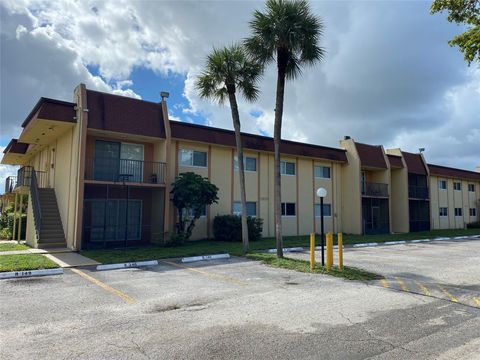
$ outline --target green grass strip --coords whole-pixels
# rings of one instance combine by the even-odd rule
[[[269,266],[297,271],[307,273],[311,273],[309,261],[307,261],[289,258],[277,258],[276,255],[270,254],[256,254],[248,254],[246,258],[259,261]],[[349,280],[366,281],[378,279],[383,278],[376,274],[352,267],[344,267],[343,271],[340,271],[338,267],[334,266],[328,271],[323,267],[317,263],[313,273],[329,275],[336,277],[344,278]]]
[[[19,255],[0,255],[0,272],[17,271],[32,270],[45,269],[56,268],[60,267],[56,263],[44,256],[39,254],[21,254]]]
[[[23,244],[13,243],[0,243],[0,252],[5,251],[11,251],[28,250],[29,248],[29,247]]]

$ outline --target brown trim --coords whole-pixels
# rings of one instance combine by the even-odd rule
[[[53,120],[71,122],[76,123],[75,114],[75,110],[74,108],[76,104],[74,103],[49,98],[41,97],[36,104],[29,114],[23,122],[21,126],[24,128],[32,121],[34,117],[49,119]]]
[[[476,181],[480,181],[480,173],[478,172],[460,169],[443,166],[440,165],[428,164],[429,171],[432,176],[443,177]]]

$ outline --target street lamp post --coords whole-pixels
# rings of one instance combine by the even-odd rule
[[[320,199],[320,207],[321,227],[321,254],[322,266],[324,266],[324,243],[325,245],[324,236],[324,214],[323,209],[324,211],[323,201],[327,194],[327,192],[325,188],[319,187],[321,188],[318,188],[316,193],[317,195]]]

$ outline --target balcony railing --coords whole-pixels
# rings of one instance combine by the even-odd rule
[[[165,184],[165,176],[166,164],[162,162],[143,161],[137,160],[119,159],[96,157],[94,158],[87,158],[85,165],[85,180],[92,180],[114,182],[129,182],[151,184]]]
[[[429,197],[429,192],[427,187],[414,186],[412,185],[410,186],[409,187],[409,198],[422,199],[428,199]]]
[[[32,178],[33,167],[29,166],[25,166],[20,168],[17,173],[17,177],[16,188],[24,186],[29,187],[31,186]],[[48,175],[46,171],[41,171],[35,170],[36,175],[36,179],[38,188],[46,188],[48,181],[47,175]]]
[[[12,193],[16,186],[16,182],[17,177],[15,176],[10,176],[6,178],[5,189],[5,193]]]
[[[362,182],[361,186],[362,190],[362,195],[366,196],[377,197],[388,197],[388,184],[379,183],[367,182]]]

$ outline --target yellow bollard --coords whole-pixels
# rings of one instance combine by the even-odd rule
[[[310,269],[313,273],[313,271],[315,267],[315,235],[316,234],[312,233],[310,235]]]
[[[329,271],[333,264],[333,234],[330,232],[328,232],[326,238],[326,253],[327,251],[326,269]]]
[[[338,233],[338,257],[339,267],[340,271],[343,271],[343,235],[342,233]]]

